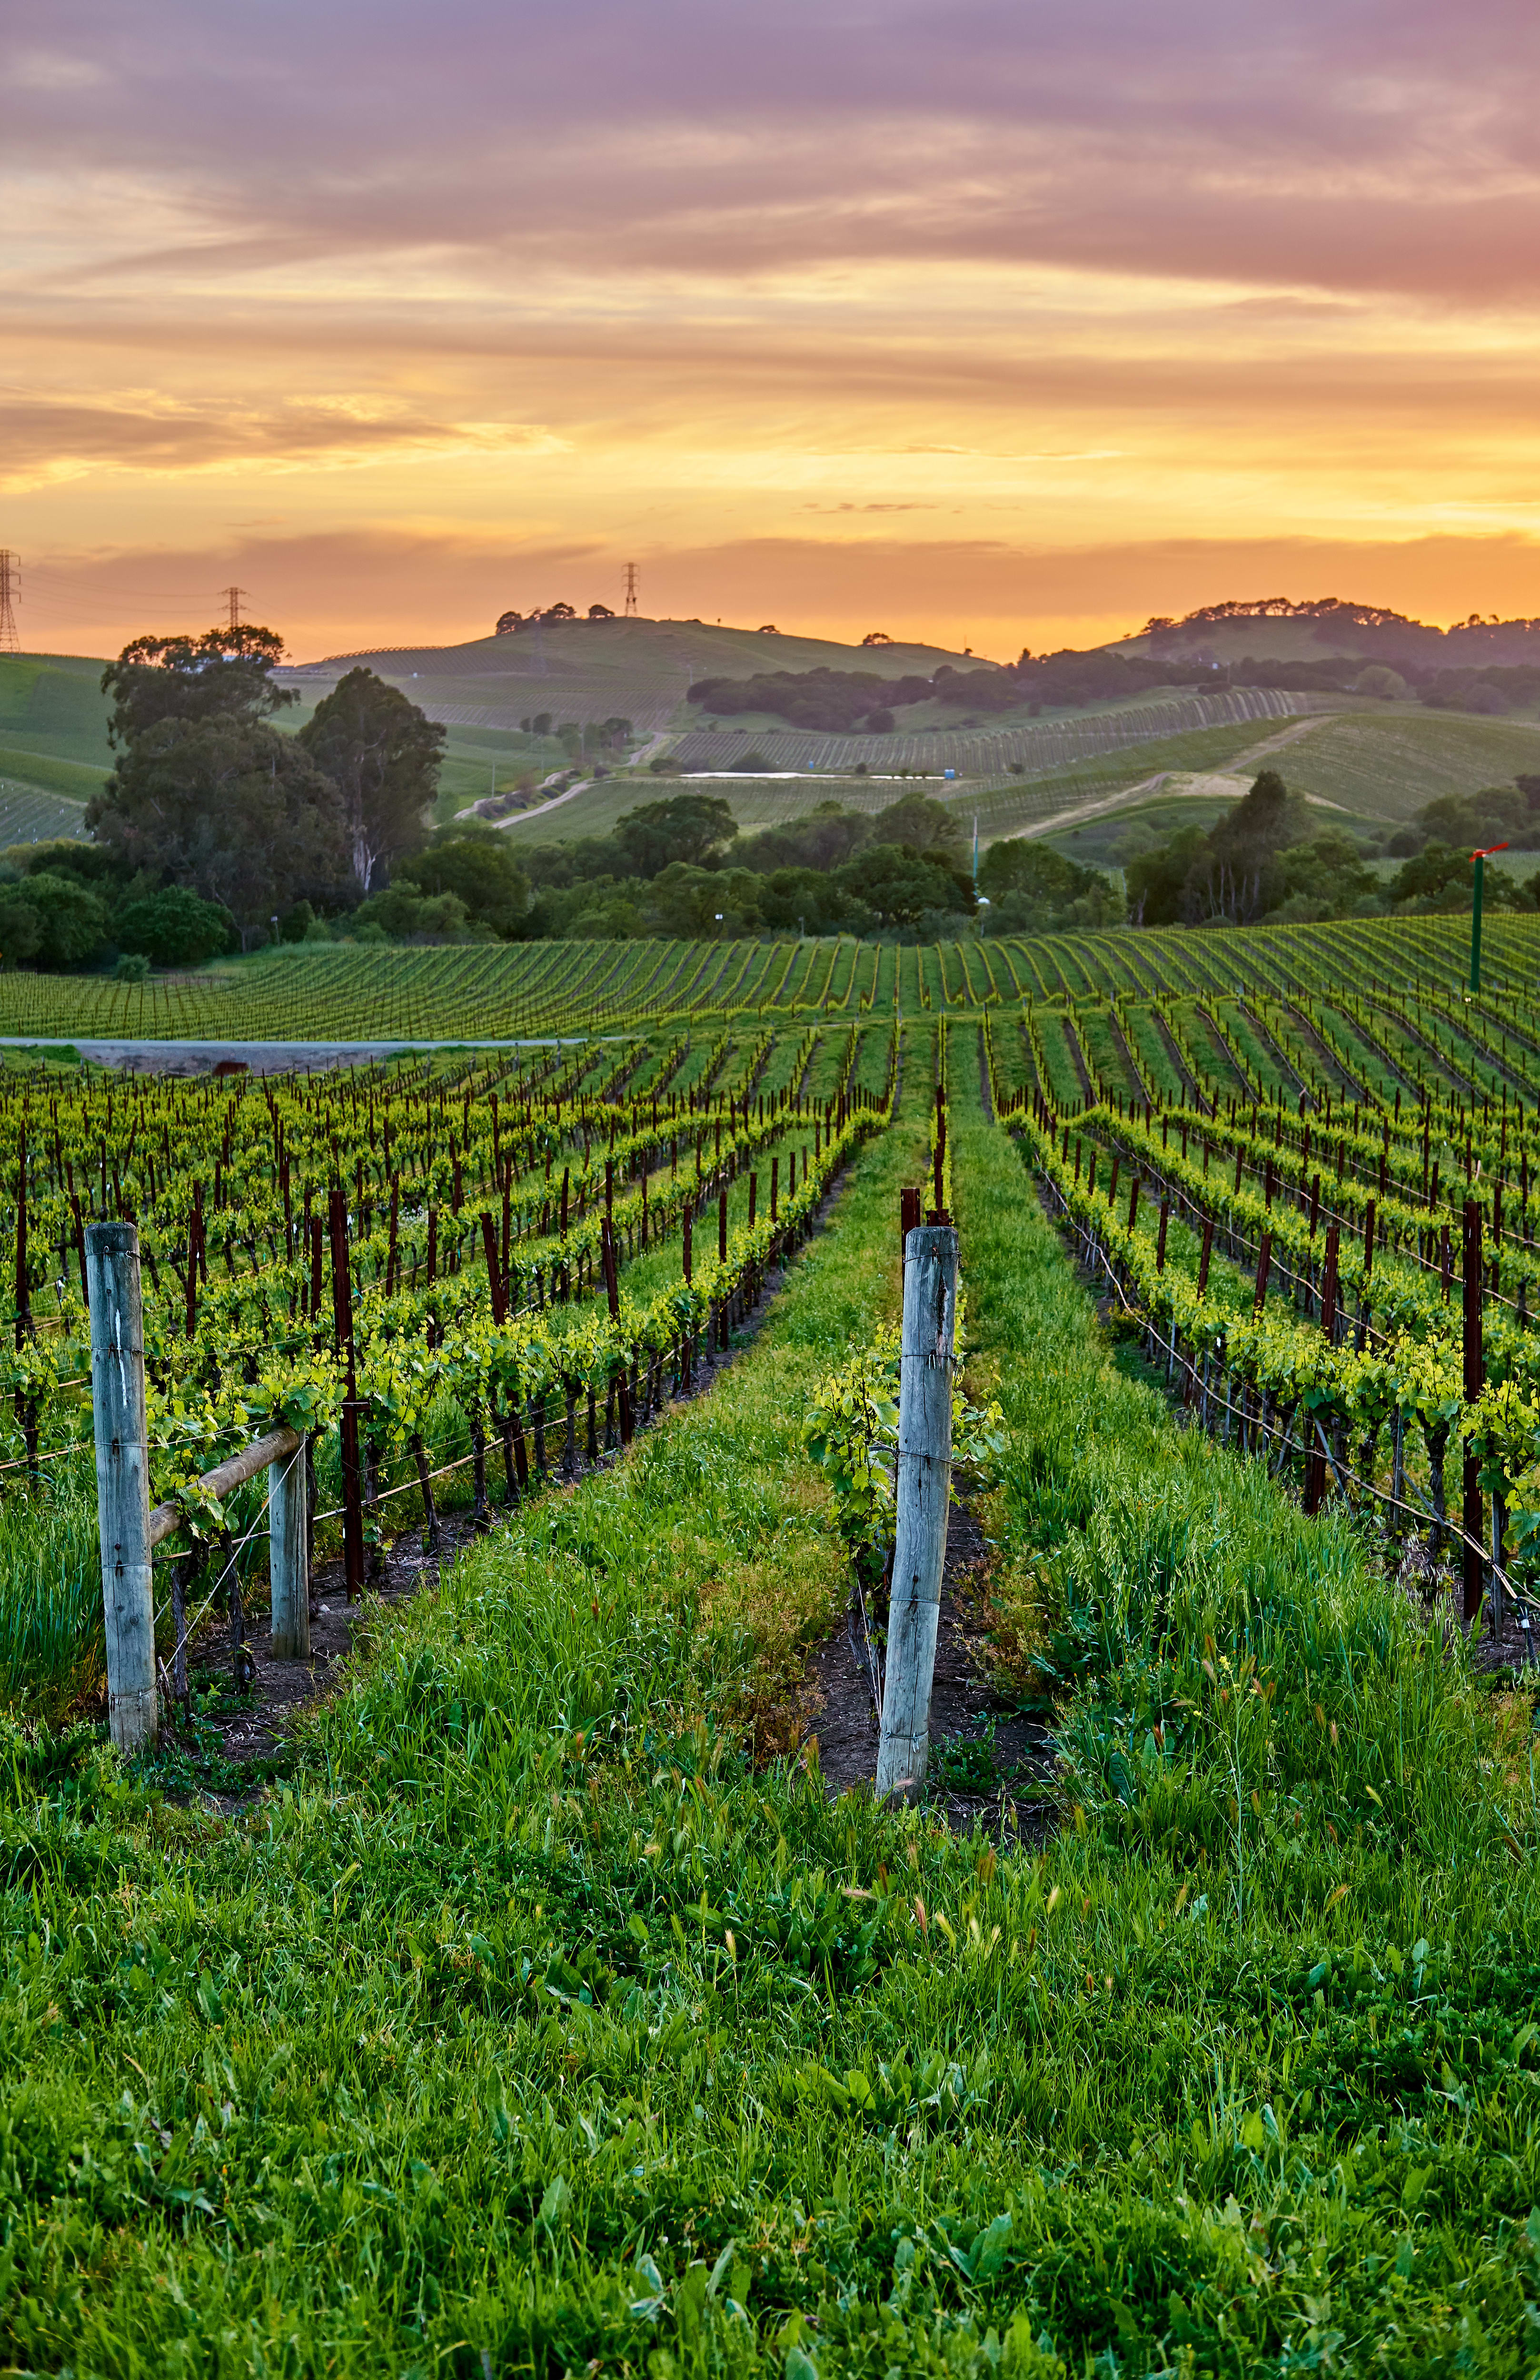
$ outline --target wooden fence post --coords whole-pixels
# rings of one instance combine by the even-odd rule
[[[300,1659],[309,1657],[309,1639],[307,1489],[307,1439],[302,1436],[297,1449],[268,1466],[272,1651],[276,1658]]]
[[[91,1378],[108,1682],[109,1728],[114,1743],[124,1752],[155,1741],[158,1731],[148,1489],[148,1460],[138,1227],[119,1220],[89,1225],[85,1232],[91,1350]]]
[[[363,1593],[365,1570],[359,1429],[360,1401],[358,1396],[346,1193],[334,1184],[329,1195],[329,1227],[332,1260],[335,1343],[345,1361],[346,1374],[340,1428],[340,1446],[344,1510],[345,1597],[350,1604]],[[435,1214],[430,1209],[430,1239],[431,1244]],[[430,1504],[426,1514],[430,1532],[434,1525]]]
[[[1483,1218],[1479,1202],[1468,1198],[1463,1212],[1463,1392],[1467,1404],[1478,1403],[1485,1387],[1483,1317]],[[1462,1462],[1462,1582],[1464,1620],[1472,1622],[1479,1612],[1482,1592],[1483,1558],[1480,1548],[1484,1519],[1479,1458],[1467,1450]]]
[[[929,1717],[946,1539],[951,1473],[951,1407],[958,1235],[951,1226],[923,1226],[910,1233],[905,1254],[896,1491],[896,1533],[876,1789],[879,1801],[898,1793],[916,1800],[924,1783],[928,1754]]]

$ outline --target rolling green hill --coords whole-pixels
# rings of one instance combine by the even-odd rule
[[[821,639],[770,634],[691,622],[617,618],[601,623],[574,622],[447,647],[404,648],[335,656],[299,667],[288,680],[313,699],[359,662],[400,686],[434,716],[452,727],[517,730],[520,718],[550,712],[554,724],[625,717],[648,736],[686,722],[682,708],[688,685],[701,676],[860,666],[888,677],[953,665],[989,666],[939,648],[914,645],[855,648]]]
[[[112,759],[106,735],[107,705],[99,686],[103,662],[83,656],[0,655],[0,844],[14,844],[82,834],[84,805],[102,783]]]
[[[1510,783],[1517,773],[1540,771],[1540,724],[1514,719],[1496,720],[1388,703],[1323,719],[1291,739],[1283,769],[1290,785],[1334,803],[1356,816],[1400,822],[1436,797]]]
[[[72,761],[104,772],[112,759],[106,733],[108,707],[99,684],[103,663],[98,660],[74,656],[0,655],[0,744],[12,755],[27,754]]]
[[[981,844],[1017,834],[1043,835],[1074,856],[1117,866],[1182,822],[1207,824],[1243,792],[1259,768],[1272,766],[1319,808],[1322,822],[1367,838],[1408,819],[1425,803],[1445,793],[1471,792],[1540,767],[1540,726],[1388,704],[1300,720],[1254,721],[1145,740],[1041,774],[968,781],[952,787],[929,778],[922,789],[978,820]],[[800,814],[824,799],[866,811],[879,809],[907,788],[903,779],[839,771],[778,777],[727,774],[685,780],[728,799],[743,832]],[[678,787],[680,779],[631,774],[612,777],[550,808],[538,807],[511,822],[508,831],[522,841],[564,841],[608,832],[624,810]]]

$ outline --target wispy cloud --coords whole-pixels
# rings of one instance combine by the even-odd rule
[[[505,541],[670,557],[713,617],[736,582],[729,554],[784,556],[777,610],[825,618],[886,515],[913,518],[884,551],[937,633],[964,640],[971,601],[927,516],[961,524],[957,552],[1163,554],[1172,573],[1184,532],[1220,575],[1282,526],[1331,549],[1422,552],[1445,523],[1487,523],[1496,540],[1531,528],[1539,438],[1540,20],[1527,0],[275,0],[261,12],[210,12],[200,0],[60,0],[0,43],[0,323],[8,537],[45,551],[236,551],[237,524],[281,488],[285,536]],[[1081,616],[1045,588],[1042,559],[1008,582],[1032,622]],[[1126,559],[1128,615],[1173,604]]]

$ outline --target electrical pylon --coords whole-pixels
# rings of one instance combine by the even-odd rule
[[[638,565],[632,561],[624,565],[624,616],[629,617],[637,616]]]
[[[15,599],[19,586],[19,558],[12,550],[0,550],[0,651],[14,653],[19,651],[20,646],[15,609]]]

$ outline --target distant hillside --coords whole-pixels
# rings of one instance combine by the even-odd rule
[[[1275,597],[1255,601],[1227,601],[1198,608],[1181,618],[1153,618],[1143,632],[1104,650],[1158,661],[1211,658],[1231,665],[1246,656],[1315,663],[1342,656],[1418,671],[1540,665],[1540,619],[1472,617],[1445,630],[1380,606],[1331,598],[1298,602]]]
[[[941,664],[991,666],[944,649],[910,644],[865,647],[704,624],[620,618],[555,623],[450,647],[405,647],[332,656],[283,674],[312,700],[359,662],[402,686],[435,718],[451,726],[516,729],[522,719],[549,713],[553,724],[626,718],[644,734],[656,734],[673,724],[690,683],[700,677],[755,672],[860,666],[889,677],[934,673]]]
[[[100,660],[78,656],[0,655],[0,745],[103,771],[113,759],[107,738],[108,703],[99,686],[104,663]]]

